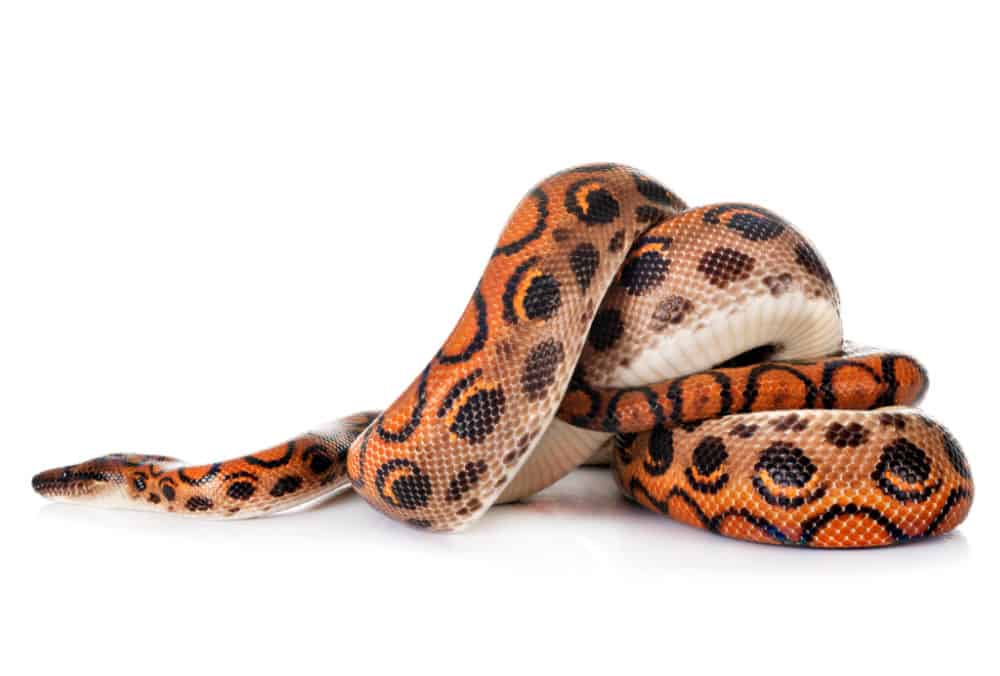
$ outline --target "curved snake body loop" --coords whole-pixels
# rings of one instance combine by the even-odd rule
[[[971,474],[959,445],[944,428],[913,408],[927,389],[924,367],[906,355],[859,348],[842,342],[839,300],[831,274],[813,246],[786,221],[759,206],[731,203],[689,209],[674,193],[637,171],[620,165],[592,165],[561,172],[538,184],[515,209],[454,331],[402,395],[384,411],[353,415],[271,449],[223,462],[194,467],[164,456],[115,454],[38,474],[33,487],[50,498],[221,518],[242,518],[287,510],[350,487],[389,517],[433,531],[460,530],[494,505],[532,495],[584,462],[609,462],[626,497],[654,511],[714,532],[751,541],[824,547],[863,547],[905,542],[953,529],[967,516],[974,495]]]

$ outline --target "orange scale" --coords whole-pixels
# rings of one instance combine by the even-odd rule
[[[785,544],[779,539],[770,535],[764,530],[749,523],[742,517],[738,515],[732,515],[722,520],[718,528],[718,533],[733,538],[765,544]]]
[[[624,394],[618,399],[615,405],[615,409],[612,413],[619,426],[620,431],[625,432],[644,431],[651,428],[655,422],[655,417],[649,412],[649,406],[645,393],[638,391],[632,391]]]
[[[788,373],[776,370],[763,373],[757,380],[757,395],[753,402],[752,411],[784,410],[805,408],[809,390],[804,382]]]
[[[538,200],[533,196],[529,195],[522,200],[516,208],[509,221],[504,231],[504,238],[498,244],[498,249],[520,241],[531,234],[537,227],[541,214],[538,207]]]
[[[711,374],[698,374],[685,379],[681,388],[682,401],[681,418],[686,421],[695,421],[715,417],[723,413],[723,388]]]
[[[933,471],[926,480],[916,483],[911,483],[907,482],[891,472],[885,471],[882,475],[889,483],[902,492],[910,493],[911,492],[920,492],[939,483]]]
[[[702,529],[704,529],[704,525],[701,520],[697,511],[687,502],[679,497],[675,496],[669,500],[669,516],[674,519],[683,523]]]
[[[896,544],[891,534],[869,517],[861,514],[841,514],[834,518],[817,531],[810,542],[810,546],[830,548],[884,546]]]
[[[583,392],[578,390],[574,390],[569,392],[561,403],[559,414],[561,418],[567,417],[571,418],[581,416],[585,416],[590,412],[591,406],[591,398]]]
[[[895,362],[895,371],[897,386],[897,393],[896,400],[900,403],[916,403],[922,393],[928,385],[925,373],[921,371],[916,363],[910,359],[900,359]]]
[[[577,204],[584,213],[587,213],[589,206],[588,198],[591,193],[595,191],[603,188],[601,183],[594,181],[580,186],[575,190],[574,194]]]
[[[445,342],[441,352],[445,355],[460,355],[468,349],[480,334],[480,310],[475,297],[470,300],[454,330]]]
[[[971,508],[972,500],[972,496],[967,496],[961,498],[953,504],[949,512],[934,529],[931,535],[937,535],[945,533],[957,527],[965,518]]]
[[[831,380],[831,386],[835,394],[836,408],[864,410],[874,407],[885,388],[884,382],[880,382],[871,372],[859,366],[849,365],[842,367],[835,372]]]

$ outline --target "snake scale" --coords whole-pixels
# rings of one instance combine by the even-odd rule
[[[475,521],[494,504],[526,498],[585,462],[610,464],[623,495],[650,510],[710,531],[751,541],[821,547],[863,547],[901,543],[950,531],[963,521],[971,506],[974,490],[969,466],[955,438],[915,407],[928,387],[925,369],[908,355],[853,346],[843,341],[839,299],[830,271],[813,246],[790,224],[762,207],[731,202],[690,209],[672,191],[630,167],[607,164],[582,166],[550,176],[526,195],[513,212],[458,323],[428,364],[388,409],[349,416],[270,449],[222,462],[195,466],[161,455],[114,454],[40,473],[33,478],[34,489],[48,498],[213,518],[245,518],[284,511],[350,488],[391,518],[431,531],[456,531]]]

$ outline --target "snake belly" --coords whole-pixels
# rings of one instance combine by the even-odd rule
[[[532,495],[585,461],[610,462],[625,496],[656,512],[722,534],[755,541],[828,547],[877,546],[945,532],[963,520],[971,505],[973,487],[967,463],[952,435],[910,406],[921,398],[928,382],[922,366],[905,355],[857,349],[843,344],[838,295],[830,272],[811,244],[788,223],[758,206],[732,203],[689,209],[676,195],[640,172],[620,165],[592,165],[561,172],[540,183],[517,205],[454,331],[404,393],[383,412],[356,414],[268,450],[195,468],[168,457],[114,454],[37,475],[32,482],[40,494],[59,499],[215,518],[243,518],[285,511],[351,486],[378,510],[397,520],[432,531],[457,531],[478,519],[491,505]]]

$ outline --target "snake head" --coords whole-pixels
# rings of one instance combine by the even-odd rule
[[[162,456],[110,454],[75,464],[48,470],[36,474],[32,479],[32,486],[35,491],[46,498],[62,501],[76,501],[97,499],[105,497],[117,497],[121,494],[119,488],[126,480],[127,471],[145,464],[174,462],[175,459]]]

